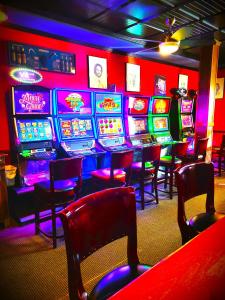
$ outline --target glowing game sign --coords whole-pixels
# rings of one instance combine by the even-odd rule
[[[101,118],[97,118],[97,124],[100,137],[101,136],[106,136],[114,135],[123,134],[123,129],[122,118],[120,117],[103,117]]]
[[[193,100],[191,99],[182,99],[181,106],[181,113],[192,113],[193,107]]]
[[[13,96],[14,100],[14,112],[17,114],[49,114],[50,112],[50,92],[48,91],[41,91],[35,90],[37,91],[31,90],[25,90],[19,89],[18,91],[15,87]]]
[[[166,117],[153,117],[153,124],[154,132],[163,131],[167,131],[168,129],[168,118]]]
[[[170,103],[169,99],[161,98],[155,98],[153,104],[152,113],[155,114],[167,114],[169,113],[169,109]]]
[[[13,79],[19,82],[24,83],[30,84],[37,83],[41,81],[42,81],[43,77],[42,76],[38,71],[26,68],[16,68],[11,70],[10,75]]]
[[[121,113],[122,111],[122,95],[120,94],[101,93],[97,93],[95,94],[96,108],[96,114],[106,114]]]
[[[145,115],[148,114],[149,99],[148,98],[140,97],[129,97],[128,102],[129,100],[128,108],[129,106],[129,114],[133,114],[136,115],[141,114]]]
[[[92,114],[91,96],[90,92],[71,90],[57,90],[56,92],[57,106],[58,110],[58,114],[68,114],[73,113],[82,115],[89,114],[87,115]]]

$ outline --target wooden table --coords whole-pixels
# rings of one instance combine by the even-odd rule
[[[111,297],[110,300],[145,300],[143,299],[155,300],[221,300],[225,299],[225,217],[200,234],[188,243],[167,257],[152,268]]]

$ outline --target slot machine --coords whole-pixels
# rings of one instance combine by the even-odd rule
[[[154,140],[163,145],[168,145],[174,142],[173,141],[170,131],[170,124],[169,115],[170,111],[171,99],[170,97],[158,96],[154,96],[151,98],[149,116],[148,120],[149,126],[149,130],[151,133],[153,140]]]
[[[97,136],[98,142],[103,149],[109,152],[116,151],[120,151],[128,149],[129,147],[126,141],[125,136],[124,124],[122,112],[123,109],[122,104],[122,94],[118,93],[108,93],[94,92],[95,114],[95,119],[97,131]]]
[[[88,173],[98,167],[98,158],[105,153],[96,143],[95,138],[95,129],[93,117],[93,104],[92,93],[88,91],[84,91],[67,89],[56,89],[53,91],[54,97],[54,120],[57,138],[59,145],[59,152],[61,157],[70,157],[82,155],[85,157],[83,164],[83,176],[88,176]]]
[[[51,114],[52,112],[52,102],[51,91],[47,88],[39,86],[23,85],[12,87],[12,99],[14,134],[13,143],[19,169],[20,184],[24,186],[33,186],[36,182],[44,181],[49,179],[49,161],[55,159],[57,155],[56,150],[55,136]]]
[[[194,119],[195,103],[196,91],[190,90],[187,94],[187,90],[183,89],[172,89],[173,96],[171,104],[171,113],[170,117],[171,129],[171,133],[174,139],[185,141],[189,141],[188,150],[191,151],[194,149]]]
[[[151,137],[149,132],[148,123],[148,114],[150,98],[149,97],[137,96],[129,96],[125,98],[126,107],[126,111],[125,115],[126,125],[127,139],[132,147],[141,147],[149,145],[152,143]]]

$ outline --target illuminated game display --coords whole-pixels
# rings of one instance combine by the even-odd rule
[[[193,127],[193,119],[191,114],[187,114],[189,115],[181,115],[182,128],[188,128]]]
[[[181,114],[188,113],[190,113],[191,114],[193,110],[193,100],[191,99],[182,99],[181,102]]]
[[[120,117],[98,117],[97,120],[97,126],[99,134],[99,136],[104,136],[119,135],[124,133],[123,130],[122,118]]]
[[[152,114],[169,114],[170,104],[170,99],[166,98],[154,98],[152,106]]]
[[[92,123],[91,119],[72,118],[68,119],[69,118],[63,119],[65,118],[59,118],[59,125],[61,133],[62,140],[67,139],[78,138],[76,139],[84,138],[94,138],[94,135]]]
[[[128,121],[129,131],[130,135],[134,135],[145,134],[148,132],[147,121],[147,116],[146,118],[142,117],[138,118],[136,117],[128,116]]]
[[[122,94],[104,93],[95,93],[95,113],[98,114],[121,114],[122,112]]]
[[[92,113],[92,95],[90,92],[86,91],[67,90],[61,89],[56,89],[55,92],[57,112],[59,114],[70,114],[87,115],[91,115]]]
[[[13,88],[12,94],[13,100],[13,114],[17,114],[15,115],[22,114],[48,114],[51,112],[50,103],[50,90],[47,91],[40,88],[40,90],[32,90],[32,88],[28,89],[22,86],[18,90],[18,87]]]
[[[168,131],[169,128],[168,123],[168,117],[160,117],[156,116],[156,118],[154,115],[153,120],[153,126],[154,132],[157,132]]]
[[[146,115],[148,114],[149,102],[149,98],[147,97],[137,97],[129,96],[128,99],[128,114],[131,115]]]
[[[22,142],[28,142],[41,141],[52,140],[53,136],[52,135],[52,130],[51,125],[49,119],[27,119],[25,120],[21,119],[17,119],[16,122],[17,129],[18,133],[18,137],[21,143]]]

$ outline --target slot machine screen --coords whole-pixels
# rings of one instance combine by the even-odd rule
[[[181,113],[192,113],[193,107],[193,100],[189,99],[182,99],[181,104]]]
[[[39,141],[52,140],[53,138],[52,133],[52,129],[51,125],[50,120],[46,118],[47,119],[18,119],[16,120],[16,124],[18,135],[20,142],[32,142]]]
[[[56,99],[58,111],[58,114],[69,114],[71,113],[81,115],[88,114],[92,114],[92,105],[91,92],[86,91],[66,90],[56,90]]]
[[[131,95],[128,99],[128,113],[132,115],[136,115],[140,114],[146,115],[148,114],[149,102],[149,98],[145,97],[131,97]]]
[[[144,134],[148,133],[147,118],[136,118],[129,116],[128,118],[129,134],[132,135]]]
[[[170,106],[170,99],[166,98],[154,98],[152,106],[152,114],[169,114]]]
[[[182,128],[186,128],[193,127],[193,119],[191,114],[189,115],[181,115]]]
[[[97,123],[98,133],[100,137],[107,136],[118,135],[122,135],[124,132],[122,118],[120,117],[98,117],[97,119]]]
[[[92,120],[90,118],[86,119],[82,118],[78,118],[74,117],[76,118],[59,118],[59,126],[61,134],[62,140],[69,139],[92,138],[94,137],[94,136]]]
[[[95,104],[96,114],[121,114],[122,112],[122,96],[121,94],[99,93],[95,93]]]
[[[154,132],[168,131],[169,130],[168,117],[164,117],[161,116],[157,117],[153,117],[153,128]]]
[[[21,114],[49,114],[50,112],[50,90],[37,90],[39,89],[33,90],[23,89],[14,87],[13,90],[13,106],[14,114],[18,115]]]

